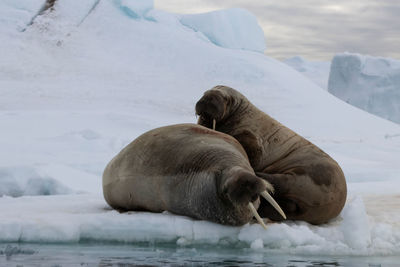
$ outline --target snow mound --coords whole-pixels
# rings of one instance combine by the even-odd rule
[[[33,19],[31,27],[26,28],[27,32],[45,35],[47,36],[47,40],[55,43],[60,47],[62,44],[62,37],[64,37],[72,34],[76,27],[80,26],[91,12],[96,8],[100,0],[56,0],[52,8],[48,9],[37,16]]]
[[[304,75],[315,83],[323,89],[327,90],[328,86],[328,82],[330,69],[330,62],[318,61],[309,61],[300,56],[296,56],[291,58],[286,59],[282,61]]]
[[[187,217],[174,215],[166,212],[162,213],[134,212],[120,213],[107,207],[101,195],[76,195],[68,196],[25,197],[16,199],[4,198],[0,200],[0,212],[3,216],[0,222],[0,242],[61,242],[74,243],[85,241],[134,243],[142,242],[157,243],[171,243],[182,246],[205,244],[211,244],[232,247],[242,246],[257,250],[269,252],[314,255],[385,255],[400,252],[398,245],[400,241],[400,236],[396,229],[391,229],[383,223],[370,222],[362,198],[358,197],[350,199],[340,217],[328,224],[320,226],[315,226],[302,222],[290,222],[269,224],[266,231],[258,224],[247,224],[241,227],[225,226],[205,221],[194,220]]]
[[[27,1],[23,0],[2,0],[0,3],[0,32],[5,31],[23,31],[32,21],[35,16],[41,11],[45,4],[46,0],[31,0]]]
[[[368,112],[400,124],[400,61],[385,58],[368,56],[357,54],[344,53],[336,55],[333,59],[329,78],[328,91],[344,101]]]
[[[73,191],[63,185],[58,181],[50,177],[41,175],[36,172],[33,168],[19,166],[17,167],[0,168],[0,197],[3,196],[20,197],[26,195],[46,195],[65,194],[69,194]]]
[[[265,44],[264,33],[259,25],[255,16],[246,10],[235,8],[222,10],[199,14],[182,15],[180,22],[184,25],[202,33],[213,43],[221,47],[248,50],[263,53],[266,48]]]

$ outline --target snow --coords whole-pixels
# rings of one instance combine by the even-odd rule
[[[265,44],[264,33],[259,25],[255,16],[246,10],[237,8],[228,9],[199,14],[182,15],[180,20],[182,24],[188,26],[194,30],[202,33],[213,43],[219,46],[227,48],[240,49],[255,51],[263,53],[266,48]]]
[[[328,88],[329,92],[346,102],[366,111],[394,122],[400,123],[400,61],[392,59],[347,53],[335,55],[332,61]]]
[[[153,0],[138,0],[134,1],[130,0],[114,0],[114,2],[120,9],[124,14],[134,19],[146,18],[145,17],[146,13],[153,9],[154,5]]]
[[[296,56],[284,60],[283,62],[296,70],[304,75],[315,83],[323,89],[328,90],[328,82],[331,62],[327,61],[311,61],[307,60],[300,56]]]
[[[180,16],[152,9],[147,12],[144,19],[136,19],[125,13],[112,1],[89,1],[79,2],[58,0],[53,10],[40,15],[23,32],[11,27],[2,35],[0,69],[0,180],[1,194],[6,196],[0,197],[0,242],[59,242],[74,243],[87,240],[99,242],[114,241],[126,243],[147,242],[165,242],[181,246],[201,244],[235,247],[241,245],[259,251],[313,255],[399,255],[400,229],[400,178],[400,126],[367,113],[351,106],[322,90],[313,82],[285,64],[261,54],[246,50],[228,49],[204,41],[204,37],[179,23]],[[257,224],[249,224],[242,227],[229,227],[165,213],[155,214],[143,212],[119,213],[109,208],[102,197],[101,176],[108,161],[137,136],[153,128],[178,123],[195,122],[194,105],[204,92],[217,84],[224,84],[237,89],[247,96],[255,105],[322,148],[343,166],[349,188],[349,197],[344,210],[338,218],[326,225],[314,226],[301,222],[288,222],[270,225],[267,231]],[[0,8],[9,7],[8,2],[1,1]]]
[[[61,183],[54,179],[50,177],[41,175],[37,173],[35,169],[29,167],[19,166],[11,167],[0,168],[0,197],[4,195],[9,196],[17,197],[25,195],[43,195],[64,194],[71,193],[71,191]]]
[[[143,242],[164,243],[174,243],[178,246],[199,245],[204,244],[226,246],[232,246],[243,245],[255,250],[264,250],[269,252],[314,255],[387,255],[399,253],[400,234],[385,223],[370,223],[361,197],[350,198],[348,203],[340,218],[322,227],[312,226],[302,222],[293,222],[269,224],[266,231],[258,224],[247,224],[242,227],[229,227],[205,221],[198,221],[182,216],[177,216],[166,212],[158,214],[143,212],[133,212],[121,213],[107,208],[101,195],[97,194],[81,194],[77,195],[30,197],[26,196],[17,198],[4,197],[0,203],[0,212],[4,218],[0,221],[1,242],[16,242],[75,243],[85,241],[135,243]]]
[[[23,31],[32,20],[40,11],[44,5],[46,1],[44,0],[32,0],[28,1],[20,0],[2,0],[0,12],[0,33],[5,32],[11,32],[14,30]]]

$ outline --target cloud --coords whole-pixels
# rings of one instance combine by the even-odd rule
[[[247,9],[256,15],[260,24],[264,31],[267,42],[267,54],[279,58],[285,58],[297,55],[301,55],[311,59],[329,60],[335,53],[347,51],[378,56],[390,57],[400,59],[400,51],[398,44],[400,44],[400,21],[397,16],[400,12],[400,5],[398,0],[351,0],[324,1],[318,0],[288,0],[284,1],[274,0],[267,1],[259,0],[187,0],[183,1],[173,0],[156,0],[155,3],[157,8],[179,13],[197,13],[210,11],[223,8],[239,7]]]

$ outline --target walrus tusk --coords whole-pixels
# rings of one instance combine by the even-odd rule
[[[256,219],[261,225],[264,229],[268,229],[267,228],[259,214],[257,212],[254,206],[250,201],[248,205],[253,215]]]
[[[272,197],[267,191],[264,191],[259,194],[272,205],[281,215],[284,219],[286,219],[286,215],[285,214],[279,205]]]
[[[216,121],[217,120],[213,119],[213,130],[215,130],[216,126]]]

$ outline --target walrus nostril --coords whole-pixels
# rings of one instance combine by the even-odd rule
[[[253,194],[255,195],[252,195],[250,199],[251,199],[251,202],[255,202],[258,198],[258,194]]]

